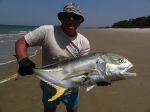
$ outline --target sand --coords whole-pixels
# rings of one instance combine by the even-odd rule
[[[149,51],[150,45],[150,29],[121,29],[82,29],[78,30],[89,39],[91,44],[91,52],[115,52],[124,56],[128,58],[134,65],[133,71],[137,73],[137,77],[132,79],[113,82],[112,85],[105,87],[96,87],[92,90],[90,92],[86,93],[84,88],[81,88],[80,111],[83,112],[150,112],[150,85],[149,87],[150,77],[149,75],[150,71],[150,49]],[[43,106],[41,100],[41,93],[39,85],[39,80],[34,76],[27,76],[25,77],[21,77],[17,80],[12,80],[2,84],[0,84],[0,112],[43,112]],[[18,66],[16,62],[3,66],[0,66],[1,77],[4,78],[17,72],[17,68]],[[41,62],[41,52],[39,52],[38,55],[33,58],[33,60],[39,67]],[[61,105],[57,108],[58,112],[65,112],[65,108],[63,104],[59,104]]]

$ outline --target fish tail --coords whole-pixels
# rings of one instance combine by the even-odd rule
[[[66,88],[61,87],[53,84],[52,87],[54,87],[56,90],[56,94],[53,95],[55,96],[52,96],[49,100],[48,98],[48,102],[54,101],[55,100],[60,97],[65,93],[66,89]]]

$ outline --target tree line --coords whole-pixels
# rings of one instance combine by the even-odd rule
[[[150,28],[150,16],[146,16],[148,17],[140,17],[133,19],[125,20],[117,22],[112,25],[113,28]]]

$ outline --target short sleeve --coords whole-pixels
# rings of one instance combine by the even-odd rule
[[[41,46],[46,34],[46,31],[45,26],[42,26],[30,32],[24,36],[24,37],[26,41],[29,45],[30,46]]]

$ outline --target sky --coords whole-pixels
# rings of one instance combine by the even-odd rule
[[[61,11],[66,4],[72,2],[77,3],[80,7],[82,11],[83,17],[84,15],[85,20],[81,25],[81,26],[86,27],[99,27],[110,26],[114,23],[123,20],[129,19],[133,19],[139,17],[146,16],[150,15],[150,0],[0,0],[0,24],[15,25],[43,25],[47,24],[56,25],[60,24],[60,23],[57,17],[57,13]]]

